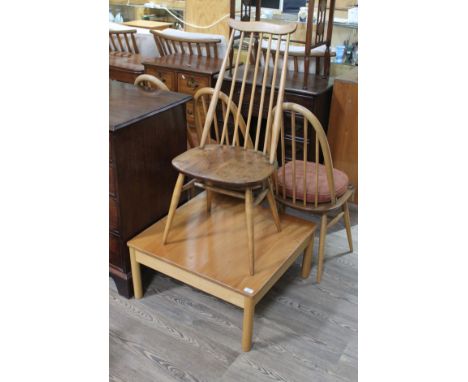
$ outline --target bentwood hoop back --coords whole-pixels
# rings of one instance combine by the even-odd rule
[[[275,224],[279,232],[281,228],[272,187],[271,177],[274,171],[282,114],[281,106],[283,102],[287,68],[288,50],[291,33],[297,28],[295,24],[278,25],[261,22],[241,22],[230,19],[229,23],[232,31],[226,52],[215,88],[200,89],[195,96],[195,112],[199,132],[203,123],[200,147],[192,149],[176,157],[172,162],[179,173],[170,206],[162,243],[167,243],[168,236],[182,191],[193,185],[206,189],[207,193],[207,211],[211,210],[212,192],[225,194],[245,200],[246,221],[249,265],[249,273],[253,276],[255,265],[253,215],[254,207],[267,197]],[[274,58],[274,66],[260,65],[263,41],[267,41],[268,48],[265,54],[270,58],[273,38],[283,42],[286,48],[284,52],[276,51]],[[234,45],[235,35],[239,35],[238,43],[231,73],[229,94],[222,93],[221,89],[230,62],[229,57]],[[257,95],[257,86],[252,86],[249,104],[242,107],[246,88],[247,74],[250,70],[255,84],[259,80],[262,84]],[[256,126],[253,126],[253,107],[259,107]],[[244,65],[241,83],[237,82],[240,64]],[[266,125],[262,126],[263,110],[267,110]],[[238,106],[233,102],[234,94],[239,95]],[[189,176],[193,179],[184,186],[185,176]]]
[[[320,122],[317,117],[303,106],[293,103],[283,103],[281,109],[285,116],[281,125],[281,160],[276,179],[276,198],[283,205],[296,209],[320,215],[321,219],[317,274],[317,282],[321,281],[323,270],[325,241],[327,230],[342,218],[344,220],[350,252],[353,248],[348,202],[353,195],[354,189],[345,173],[333,167],[333,163],[327,137]],[[286,152],[285,141],[287,136],[291,136],[292,143],[291,152]],[[314,144],[315,154],[313,158],[308,157],[308,144]],[[296,135],[303,129],[303,144],[296,143]],[[331,211],[342,209],[329,221],[327,216]],[[320,157],[323,157],[323,164],[320,163]],[[286,112],[290,118],[286,119]],[[300,121],[296,122],[299,116]]]

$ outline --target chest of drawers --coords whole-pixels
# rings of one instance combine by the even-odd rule
[[[170,90],[186,94],[193,95],[200,89],[204,87],[215,87],[215,77],[219,72],[222,64],[222,60],[217,58],[194,55],[180,54],[174,54],[143,61],[145,73],[153,75],[160,79]],[[189,141],[192,146],[197,146],[199,143],[195,127],[195,121],[193,101],[187,102],[186,115]]]
[[[109,139],[110,143],[109,172],[109,270],[120,294],[130,298],[133,294],[130,263],[127,241],[165,215],[167,212],[177,175],[171,164],[173,158],[186,150],[185,105],[192,97],[186,95],[170,92],[157,91],[149,93],[123,82],[110,81],[109,104]]]

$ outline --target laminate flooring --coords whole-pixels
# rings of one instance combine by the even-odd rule
[[[304,280],[300,276],[300,257],[257,305],[255,310],[252,351],[245,353],[241,351],[242,313],[241,309],[149,269],[144,272],[144,295],[141,300],[127,299],[118,295],[115,285],[110,278],[109,301],[110,348],[109,371],[110,381],[129,382],[218,381],[222,382],[269,381],[357,381],[358,377],[358,213],[356,206],[351,205],[350,210],[354,248],[354,253],[349,253],[344,225],[340,222],[329,230],[326,241],[324,273],[320,285],[315,282],[318,245],[318,234],[315,241],[313,267],[310,277]],[[287,213],[318,222],[317,217],[287,209]]]

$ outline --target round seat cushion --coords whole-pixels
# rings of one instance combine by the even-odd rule
[[[316,166],[315,162],[306,162],[306,201],[310,203],[315,203],[316,179]],[[280,195],[282,195],[282,188],[284,183],[287,196],[293,198],[293,162],[288,162],[285,166],[285,180],[283,180],[283,167],[278,168],[278,180]],[[331,201],[331,196],[328,184],[325,165],[318,164],[318,202],[322,203]],[[333,168],[333,172],[336,198],[342,196],[348,188],[349,180],[348,176],[343,172]],[[296,167],[295,181],[296,185],[296,199],[304,200],[304,161],[295,160]]]

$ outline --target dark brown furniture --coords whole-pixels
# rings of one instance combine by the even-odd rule
[[[315,74],[319,74],[328,77],[330,70],[330,58],[333,54],[330,50],[333,28],[334,13],[336,0],[308,0],[308,15],[306,25],[305,40],[290,40],[294,45],[304,46],[303,52],[290,54],[294,62],[296,73],[299,59],[304,61],[304,72],[309,73],[310,59],[315,59]],[[260,20],[262,2],[259,0],[255,1],[249,0],[241,0],[240,20],[245,21],[250,21],[252,17],[252,7],[255,7],[255,21]],[[230,0],[230,17],[235,19],[236,13],[236,0]],[[324,52],[310,52],[314,49],[324,46]],[[304,83],[304,87],[307,87],[307,83],[309,77],[303,77]]]
[[[145,73],[153,75],[160,79],[170,90],[192,95],[201,88],[206,87],[213,87],[215,83],[214,77],[220,71],[222,63],[222,59],[196,55],[179,54],[181,53],[156,58],[143,61]],[[187,104],[187,126],[190,135],[189,139],[191,148],[197,146],[199,142],[196,130],[193,103],[192,101]]]
[[[286,78],[284,100],[287,102],[295,103],[305,107],[313,113],[319,120],[326,133],[328,124],[331,99],[333,87],[333,79],[312,74],[300,73],[294,73],[289,70]],[[253,75],[253,71],[249,69],[242,105],[242,112],[245,113],[249,105]],[[234,92],[234,101],[238,106],[239,97],[241,89],[241,81],[243,77],[243,67],[241,67],[237,76],[236,84]],[[290,160],[292,136],[287,134],[286,139],[286,159]],[[226,79],[223,84],[222,91],[229,94],[231,80],[229,71],[226,75]],[[254,100],[254,117],[258,116],[258,106],[259,99]],[[302,142],[303,136],[299,130],[295,138],[296,142]],[[307,146],[310,151],[309,156],[312,157],[316,148],[311,144]],[[308,136],[310,140],[315,138],[315,132],[310,128]],[[261,84],[262,79],[257,77],[257,89],[261,88]],[[269,99],[271,87],[267,85],[266,96]],[[264,109],[263,116],[267,115],[267,105],[264,105]],[[266,84],[272,84],[271,77]],[[307,88],[303,88],[303,83],[307,83]],[[285,120],[285,124],[288,126],[289,120]],[[277,85],[275,87],[277,92]]]
[[[148,92],[131,85],[110,80],[109,99],[109,136],[110,144],[109,191],[109,264],[110,274],[114,279],[120,294],[130,298],[133,294],[130,263],[127,241],[165,215],[171,198],[172,191],[177,175],[170,162],[173,158],[186,150],[186,130],[185,105],[192,98],[187,95],[159,90]]]
[[[133,84],[136,78],[140,75],[144,73],[144,68],[141,64],[142,57],[139,53],[138,47],[136,41],[136,30],[109,30],[109,78],[112,80],[116,80]]]
[[[153,30],[149,32],[153,35],[160,57],[180,53],[180,54],[197,55],[201,56],[204,55],[210,57],[219,57],[218,50],[218,46],[221,42],[221,39],[205,38],[191,38],[169,35],[157,30]]]

